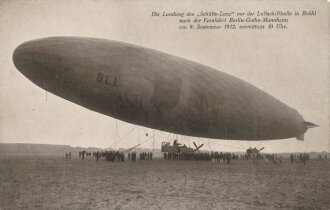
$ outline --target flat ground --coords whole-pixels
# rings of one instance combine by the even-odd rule
[[[247,161],[241,160],[226,164],[213,163],[201,161],[168,161],[160,160],[129,162],[109,162],[101,160],[97,162],[93,159],[82,160],[75,158],[68,160],[58,157],[24,157],[0,156],[0,209],[95,209],[217,209],[330,209],[330,160],[309,160],[305,166],[301,162],[291,163],[287,160],[280,164],[266,163],[262,161]]]

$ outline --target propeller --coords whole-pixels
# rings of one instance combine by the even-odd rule
[[[263,147],[258,150],[259,152],[265,148],[266,147]]]
[[[193,143],[196,148],[197,149],[192,150],[194,151],[198,151],[204,144],[202,144],[198,146],[197,145],[194,141]]]

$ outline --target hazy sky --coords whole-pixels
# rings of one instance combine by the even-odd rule
[[[144,141],[143,147],[152,147],[154,135],[154,147],[159,148],[162,141],[172,141],[175,135],[128,124],[86,109],[49,93],[46,99],[46,92],[25,78],[13,65],[12,54],[16,46],[28,40],[52,36],[80,36],[104,38],[126,42],[162,51],[210,66],[238,77],[262,89],[298,111],[308,121],[318,124],[319,128],[310,129],[305,135],[305,142],[293,139],[259,142],[213,140],[179,136],[181,142],[192,145],[192,141],[205,143],[204,149],[239,151],[250,146],[266,146],[265,152],[308,151],[330,151],[329,132],[329,7],[325,0],[290,1],[174,1],[53,1],[33,0],[35,1],[0,1],[0,143],[29,143],[68,144],[74,146],[115,147],[131,147]],[[290,17],[288,30],[235,30],[231,31],[219,30],[190,31],[178,30],[178,18],[162,18],[151,17],[151,11],[187,12],[212,11],[239,11],[290,10],[315,10],[318,14],[314,17]]]

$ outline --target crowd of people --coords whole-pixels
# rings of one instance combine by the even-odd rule
[[[202,160],[216,162],[221,162],[221,163],[225,162],[230,163],[231,159],[232,160],[238,159],[239,156],[238,155],[234,153],[222,152],[215,152],[211,151],[213,152],[197,152],[188,154],[182,153],[163,153],[165,161],[166,160]]]
[[[145,159],[149,160],[152,160],[153,154],[152,152],[143,152],[141,153],[140,154],[140,160],[147,160]]]
[[[85,157],[89,157],[93,154],[90,152],[84,151],[80,151],[79,154],[79,158],[85,159]]]
[[[116,151],[98,151],[94,152],[80,151],[79,154],[79,158],[83,159],[83,160],[88,157],[95,157],[98,162],[100,158],[104,157],[106,159],[105,160],[113,162],[114,161],[125,161],[125,156],[124,152]],[[142,160],[152,160],[153,158],[153,153],[151,152],[143,152],[139,154],[139,159]],[[135,151],[131,151],[133,152],[128,152],[128,160],[135,162],[137,158],[137,155]],[[71,153],[67,153],[66,154],[66,158],[68,158],[69,154],[71,158]]]
[[[113,161],[117,160],[119,161],[123,161],[125,160],[125,156],[123,152],[115,151],[98,151],[94,152],[80,151],[79,154],[79,158],[83,159],[83,160],[88,157],[92,157],[97,159],[95,160],[99,161],[100,158],[103,157],[108,161]]]
[[[290,161],[293,162],[297,160],[299,160],[301,163],[302,161],[305,166],[307,160],[309,160],[309,154],[305,153],[302,153],[298,154],[290,154]]]
[[[122,161],[125,161],[125,156],[123,152],[115,151],[105,151],[100,154],[104,154],[103,155],[107,161],[112,161],[112,162],[116,160],[124,162]],[[97,151],[96,153],[98,153]]]
[[[258,160],[264,160],[266,163],[271,162],[275,164],[284,162],[283,161],[283,157],[275,154],[260,153],[254,154],[243,154],[239,155],[234,153],[224,152],[215,152],[211,151],[213,152],[197,152],[189,154],[177,153],[163,153],[164,157],[164,160],[202,160],[209,161],[217,163],[226,163],[230,164],[232,160],[251,160],[249,159]],[[299,154],[290,154],[291,162],[294,160],[299,160],[305,164],[308,159],[309,159],[309,155],[306,153],[303,153]]]
[[[283,162],[283,158],[275,154],[257,153],[256,155],[246,154],[238,154],[227,152],[213,152],[196,152],[188,154],[189,153],[170,153],[164,152],[163,155],[164,160],[189,160],[206,161],[210,161],[216,163],[225,163],[230,164],[234,160],[251,160],[249,159],[258,160],[263,160],[266,162],[273,162],[274,164]],[[122,162],[125,161],[125,156],[124,152],[118,151],[95,151],[97,152],[79,151],[79,158],[84,159],[88,157],[96,158],[97,162],[102,156],[105,160],[113,162],[117,160]],[[309,153],[301,153],[297,154],[290,154],[290,162],[294,162],[299,161],[305,165],[310,158]],[[153,152],[140,152],[139,155],[139,160],[153,160]],[[131,151],[127,153],[128,160],[135,162],[137,159],[137,155],[136,151]],[[65,154],[65,158],[70,159],[71,157],[71,152]],[[318,155],[316,159],[322,159],[322,155]],[[325,155],[323,159],[327,159],[327,155]]]
[[[133,161],[134,163],[136,160],[136,153],[134,150],[133,152],[129,152],[128,155],[128,159]]]

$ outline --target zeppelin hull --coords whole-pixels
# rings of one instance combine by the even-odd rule
[[[247,140],[258,140],[281,139],[300,136],[306,132],[307,128],[301,115],[296,111],[270,95],[248,83],[230,75],[200,64],[181,58],[157,51],[129,44],[101,39],[69,37],[54,37],[26,42],[17,47],[13,55],[14,63],[18,70],[38,86],[58,96],[89,109],[127,122],[151,128],[184,135],[220,139]]]

